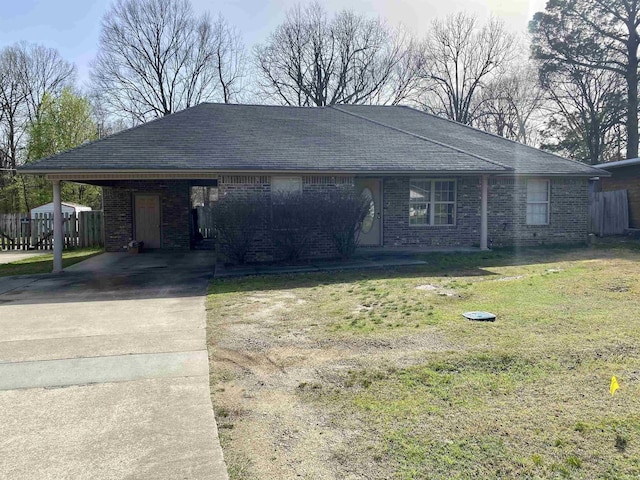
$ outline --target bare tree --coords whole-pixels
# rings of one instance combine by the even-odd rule
[[[57,50],[39,45],[29,45],[21,44],[21,48],[25,53],[25,66],[23,82],[26,92],[26,103],[28,111],[29,121],[35,121],[39,113],[43,98],[45,94],[57,96],[67,87],[71,86],[75,80],[75,66],[62,58]]]
[[[205,101],[221,100],[231,102],[243,74],[242,64],[243,56],[237,34],[220,18],[214,24],[208,15],[196,17],[188,0],[118,0],[103,20],[98,54],[93,66],[91,74],[93,89],[100,92],[105,103],[114,114],[140,122],[169,114]]]
[[[639,100],[638,93],[638,84],[640,80],[640,59],[639,55],[640,39],[640,0],[554,0],[547,2],[544,12],[537,12],[529,26],[532,34],[534,56],[547,64],[572,65],[586,71],[603,70],[618,75],[624,81],[626,126],[627,133],[626,154],[627,158],[637,158],[640,138],[638,123]]]
[[[474,125],[486,131],[529,145],[535,145],[538,138],[538,131],[535,127],[541,125],[542,108],[546,100],[545,94],[537,79],[537,72],[533,66],[519,63],[512,66],[507,74],[501,76],[488,83],[481,91],[478,102],[473,108],[476,117]]]
[[[392,68],[388,79],[375,94],[369,96],[366,103],[381,105],[397,105],[401,103],[414,103],[421,91],[422,83],[422,79],[420,73],[423,68],[424,57],[421,51],[419,42],[410,34],[404,31],[397,31],[395,34],[395,40],[398,46],[399,55],[395,63]]]
[[[244,88],[243,81],[246,76],[246,66],[245,49],[239,31],[233,27],[229,25],[223,17],[219,16],[214,26],[215,65],[218,76],[218,80],[220,84],[224,103],[231,103],[239,98]]]
[[[16,167],[26,160],[26,147],[29,125],[39,114],[46,91],[56,96],[65,87],[73,84],[75,68],[63,59],[56,50],[37,45],[19,43],[0,49],[0,212],[17,212],[22,208],[29,189],[24,178],[14,172]]]
[[[0,53],[0,167],[5,175],[16,168],[18,160],[18,153],[25,130],[26,116],[26,91],[24,84],[25,59],[22,50],[15,46],[6,48]]]
[[[259,89],[271,99],[283,104],[301,106],[322,106],[336,104],[383,103],[398,103],[413,88],[415,75],[413,69],[413,44],[407,35],[389,29],[383,22],[345,11],[329,18],[325,9],[317,2],[304,8],[299,5],[289,11],[284,23],[277,27],[265,44],[257,46],[254,53],[259,77]]]
[[[500,74],[513,55],[514,37],[505,31],[503,24],[492,18],[486,25],[479,27],[477,18],[463,13],[448,16],[443,20],[435,20],[432,24],[432,28],[423,46],[424,60],[423,64],[424,92],[421,101],[425,108],[435,114],[440,115],[464,124],[472,124],[476,115],[475,106],[479,105],[478,98],[486,84]]]
[[[0,169],[15,169],[21,160],[20,156],[23,148],[28,123],[36,119],[45,93],[56,95],[65,87],[70,85],[74,82],[75,69],[73,65],[63,59],[56,50],[37,45],[20,43],[0,50]]]
[[[560,64],[554,62],[541,66],[541,80],[545,93],[553,107],[548,111],[546,135],[547,139],[543,147],[558,152],[571,158],[592,164],[620,159],[626,146],[623,133],[626,113],[625,80],[614,72],[583,67],[568,63]]]

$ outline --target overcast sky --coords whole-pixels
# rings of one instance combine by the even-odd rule
[[[82,82],[88,78],[89,64],[96,52],[102,16],[112,4],[112,0],[0,0],[0,47],[24,40],[58,49],[64,58],[75,63],[78,68],[79,78]],[[459,11],[474,13],[484,18],[493,15],[504,20],[511,31],[524,33],[533,14],[544,8],[545,0],[322,0],[322,4],[330,11],[349,9],[376,17],[383,17],[392,25],[401,24],[420,35],[427,31],[430,22],[433,18]],[[308,3],[294,0],[192,0],[193,8],[199,12],[208,11],[215,16],[220,13],[233,25],[241,31],[247,48],[263,41],[274,28],[283,20],[285,11],[296,3]]]

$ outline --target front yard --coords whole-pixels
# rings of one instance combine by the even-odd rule
[[[522,255],[512,252],[427,256],[429,265],[417,268],[221,280],[211,282],[208,300],[208,339],[211,367],[211,390],[225,456],[232,479],[369,479],[582,478],[635,479],[640,477],[640,250],[626,247],[568,250],[534,250]],[[468,310],[487,310],[498,315],[495,323],[468,322],[460,315]],[[620,388],[614,397],[608,392],[612,374],[617,376]]]

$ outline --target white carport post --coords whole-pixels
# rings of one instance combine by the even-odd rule
[[[488,175],[482,175],[481,180],[481,215],[480,238],[480,250],[488,250],[488,181]]]
[[[63,238],[63,225],[60,180],[53,180],[53,191],[54,213],[53,217],[54,223],[54,235],[53,244],[54,248],[53,273],[59,273],[63,271],[62,264]]]

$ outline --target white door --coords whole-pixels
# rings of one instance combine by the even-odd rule
[[[144,248],[161,248],[160,223],[159,195],[135,195],[135,240],[144,242]]]
[[[382,220],[381,179],[357,179],[356,183],[359,195],[368,200],[370,206],[367,215],[362,223],[359,240],[359,244],[363,246],[382,246]]]

